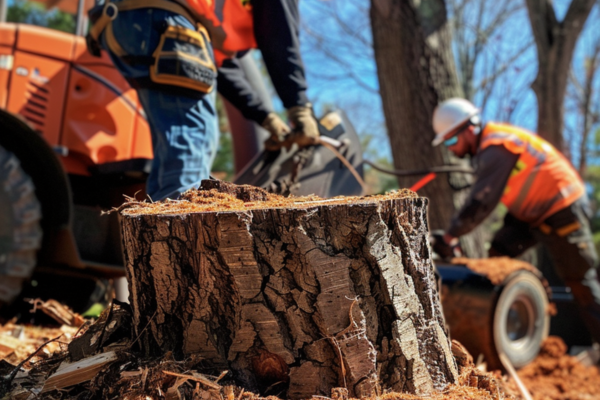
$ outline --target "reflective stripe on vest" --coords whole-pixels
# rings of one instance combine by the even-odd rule
[[[518,154],[519,158],[509,178],[501,200],[507,207],[512,215],[521,220],[536,226],[540,224],[547,218],[558,211],[572,204],[585,193],[585,187],[580,177],[568,160],[549,143],[540,137],[528,131],[506,124],[487,123],[481,134],[480,151],[492,145],[501,145],[514,154]]]
[[[188,8],[197,14],[201,23],[205,26],[211,36],[215,57],[216,64],[220,66],[223,60],[234,56],[236,52],[248,50],[256,47],[256,43],[253,28],[252,9],[249,0],[185,0]],[[177,1],[183,2],[184,0]]]

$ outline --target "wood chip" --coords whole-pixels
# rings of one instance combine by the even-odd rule
[[[0,335],[0,359],[3,359],[10,355],[14,353],[17,348],[22,345],[22,342],[18,339],[12,336],[7,334],[2,334],[4,335]]]
[[[60,323],[67,326],[79,327],[83,325],[85,321],[82,316],[74,312],[68,307],[53,299],[44,302],[40,299],[36,299],[29,302],[34,305],[34,310],[40,310]]]
[[[46,380],[42,393],[53,390],[60,389],[78,384],[92,379],[107,365],[117,360],[117,356],[115,352],[111,351],[87,358],[81,360],[73,363],[63,363],[55,373]]]
[[[198,382],[199,382],[213,389],[217,389],[217,390],[221,389],[221,385],[219,385],[210,380],[206,377],[205,376],[198,373],[193,373],[193,375],[188,375],[175,373],[170,371],[163,371],[164,374],[182,378],[184,378]]]
[[[120,374],[122,378],[130,378],[137,377],[143,374],[141,370],[137,370],[135,371],[122,371],[121,374]]]

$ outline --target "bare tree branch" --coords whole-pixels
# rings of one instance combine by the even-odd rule
[[[483,90],[484,87],[492,85],[495,80],[509,69],[519,57],[521,57],[526,50],[530,48],[533,43],[532,41],[528,41],[520,48],[508,59],[501,64],[490,76],[482,78],[476,91]]]
[[[495,50],[490,40],[497,31],[499,36],[504,33],[504,24],[515,18],[516,14],[524,9],[524,5],[519,1],[508,0],[499,2],[491,0],[448,0],[454,32],[454,46],[457,52],[457,67],[465,97],[472,99],[477,96],[483,97],[479,101],[480,106],[484,109],[496,86],[496,80],[503,74],[523,55],[533,42],[529,42],[510,55],[503,49]]]

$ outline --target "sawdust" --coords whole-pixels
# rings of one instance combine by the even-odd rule
[[[531,363],[518,371],[519,376],[532,395],[535,400],[584,400],[600,399],[600,369],[596,366],[585,367],[574,357],[566,354],[567,347],[559,337],[549,337],[544,343],[538,357]],[[509,390],[516,390],[516,385],[512,381],[507,384]]]
[[[270,208],[306,208],[321,205],[359,204],[373,203],[385,200],[408,198],[418,198],[417,194],[407,189],[389,192],[383,195],[361,196],[341,196],[328,199],[324,199],[317,196],[286,197],[268,192],[262,189],[247,185],[235,185],[227,182],[212,180],[204,180],[199,189],[191,189],[182,194],[178,200],[172,200],[168,199],[160,202],[140,201],[130,198],[120,207],[116,210],[128,215],[157,214],[176,214],[206,212],[241,211]]]
[[[471,270],[477,273],[484,275],[495,285],[502,284],[507,277],[513,273],[520,270],[527,270],[539,276],[539,271],[532,265],[526,262],[509,258],[510,257],[494,257],[482,259],[470,259],[465,257],[453,258],[451,263],[465,265]]]

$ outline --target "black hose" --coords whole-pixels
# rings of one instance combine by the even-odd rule
[[[425,175],[431,173],[460,173],[475,174],[475,170],[470,167],[459,165],[448,165],[432,167],[427,169],[417,170],[392,170],[384,168],[368,160],[363,160],[363,163],[370,166],[376,170],[388,174],[398,176],[410,176]]]

